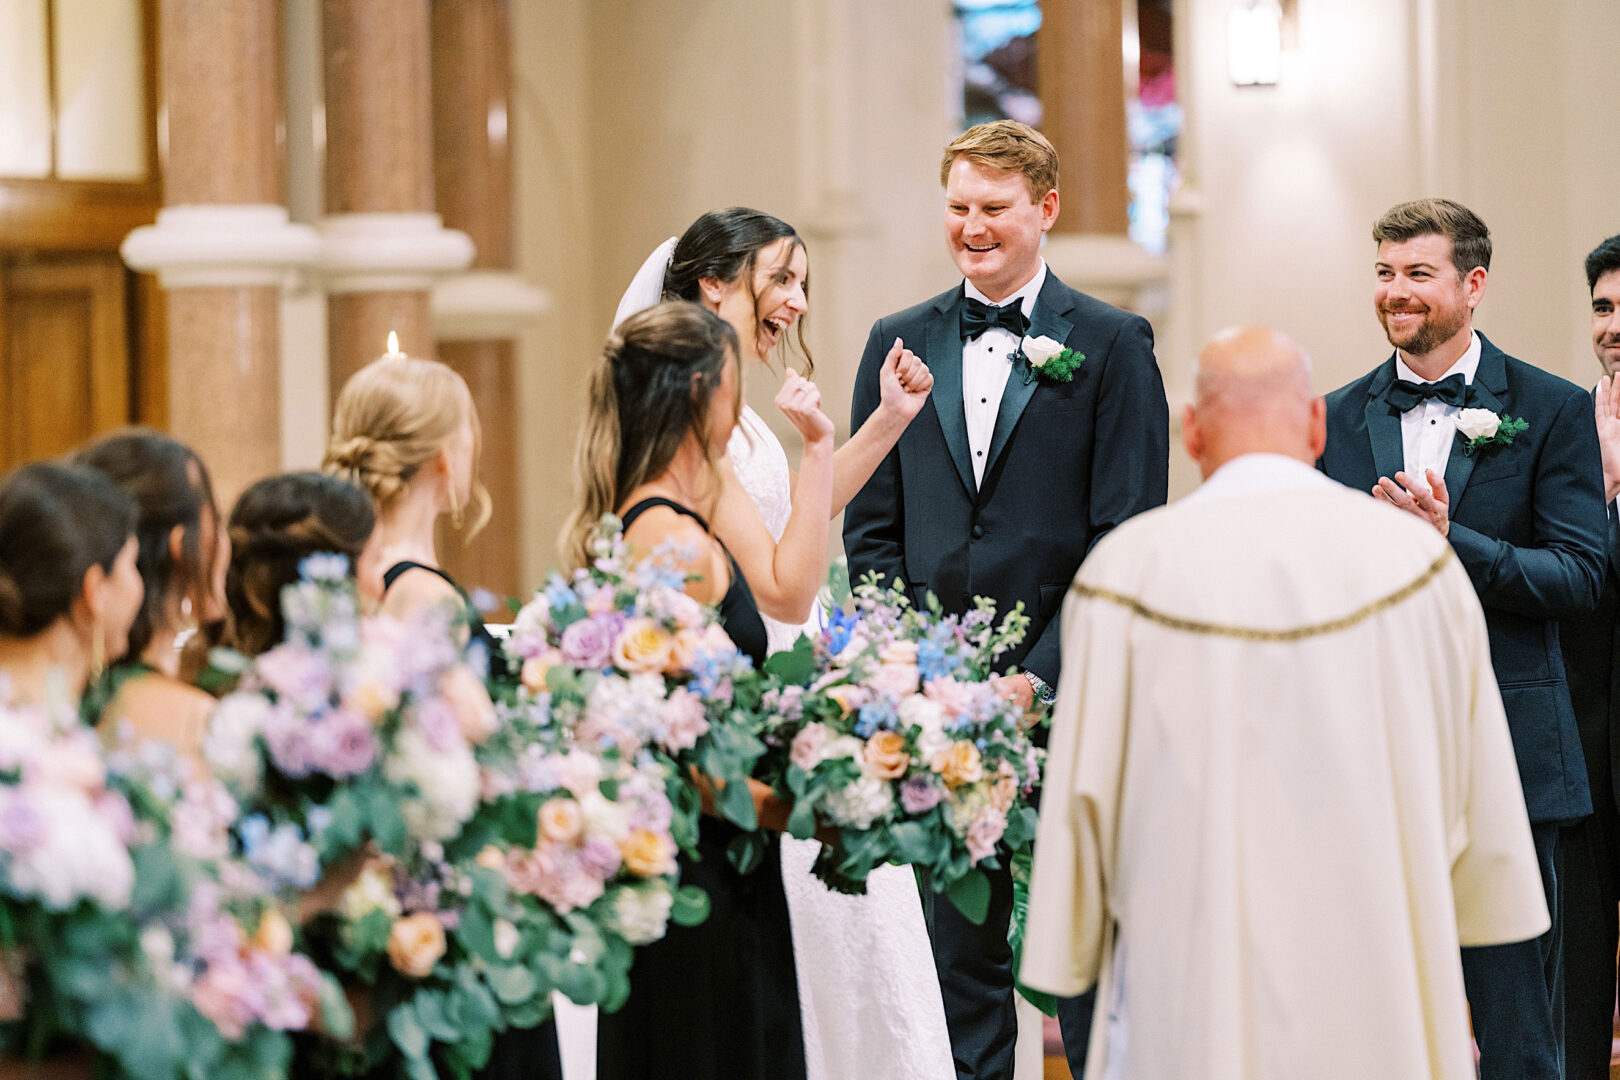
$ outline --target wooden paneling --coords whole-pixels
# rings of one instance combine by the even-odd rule
[[[1037,72],[1043,115],[1041,129],[1060,154],[1061,213],[1054,232],[1126,235],[1129,225],[1128,144],[1126,127],[1122,8],[1116,0],[1050,0],[1042,5],[1042,23],[1037,35]]]
[[[129,422],[131,401],[125,272],[116,255],[91,255],[41,261],[0,262],[0,414],[6,418],[0,445],[3,467],[60,455],[94,435]]]

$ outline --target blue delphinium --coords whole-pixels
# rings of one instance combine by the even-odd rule
[[[837,655],[849,644],[855,627],[859,621],[857,612],[846,612],[834,606],[828,617],[826,632],[828,636],[828,650],[831,655]]]
[[[860,708],[857,721],[854,726],[855,734],[864,739],[870,738],[878,729],[892,729],[898,724],[898,717],[895,708],[890,702],[881,699],[865,704]]]

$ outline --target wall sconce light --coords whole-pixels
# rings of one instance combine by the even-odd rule
[[[1283,8],[1279,0],[1242,0],[1228,15],[1228,54],[1230,78],[1235,86],[1276,85],[1281,65]]]

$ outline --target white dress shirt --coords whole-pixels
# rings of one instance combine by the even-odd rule
[[[968,440],[976,487],[981,483],[1005,385],[1011,372],[1011,356],[1022,341],[1004,328],[996,327],[963,344],[962,371],[963,400]],[[1047,275],[1047,267],[1043,259],[1036,273],[1024,286],[998,304],[993,303],[969,281],[964,283],[966,296],[992,306],[1006,306],[1017,302],[1026,318],[1030,317]]]
[[[1429,398],[1402,414],[1401,421],[1405,471],[1414,482],[1427,486],[1425,470],[1432,470],[1443,479],[1456,433],[1456,416],[1461,410],[1436,398]],[[1481,355],[1481,339],[1477,333],[1472,333],[1469,347],[1461,357],[1437,379],[1429,380],[1419,377],[1396,352],[1396,374],[1398,378],[1417,383],[1436,382],[1460,371],[1467,385],[1472,385]]]

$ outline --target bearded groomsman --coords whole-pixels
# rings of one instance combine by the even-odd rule
[[[930,591],[950,610],[963,611],[977,594],[992,597],[1003,612],[1021,602],[1031,621],[1023,644],[1001,660],[1018,671],[999,680],[999,690],[1025,707],[1053,698],[1060,673],[1060,609],[1076,570],[1091,547],[1115,525],[1167,499],[1168,408],[1148,322],[1065,286],[1045,265],[1039,245],[1059,214],[1058,157],[1050,142],[1035,129],[1009,120],[977,125],[946,146],[941,171],[947,246],[965,281],[928,301],[876,321],[853,388],[852,431],[879,405],[879,369],[894,339],[918,343],[936,379],[931,398],[845,513],[844,539],[852,578],[874,571],[907,584],[918,602]],[[993,875],[989,917],[976,926],[945,901],[934,904],[930,927],[957,1072],[961,1080],[1011,1080],[1016,1032],[1012,956],[1006,939],[1013,902],[1011,877],[1005,869]],[[1059,1010],[1072,1068],[1083,1059],[1091,1012],[1089,998],[1066,1000]]]
[[[1575,385],[1505,354],[1472,328],[1472,314],[1484,296],[1491,251],[1489,231],[1475,213],[1448,199],[1425,199],[1396,206],[1375,223],[1376,261],[1375,310],[1396,353],[1368,374],[1327,396],[1327,441],[1320,465],[1328,475],[1424,519],[1448,539],[1478,593],[1487,618],[1491,658],[1503,699],[1553,926],[1530,942],[1462,949],[1462,965],[1484,1080],[1559,1080],[1562,1076],[1562,947],[1555,855],[1560,826],[1591,813],[1588,782],[1559,646],[1558,620],[1590,612],[1597,604],[1603,573],[1606,527],[1599,450],[1591,397]],[[1407,683],[1411,695],[1426,695],[1425,671],[1413,669]]]
[[[1620,237],[1606,239],[1585,259],[1592,313],[1592,344],[1603,375],[1593,396],[1602,456],[1605,497],[1609,504],[1606,555],[1601,599],[1594,613],[1562,620],[1560,638],[1594,806],[1593,816],[1562,831],[1558,846],[1564,905],[1567,1080],[1609,1080],[1616,999],[1616,956],[1620,941],[1620,800],[1616,714],[1620,707],[1620,517],[1615,504],[1620,492]]]

